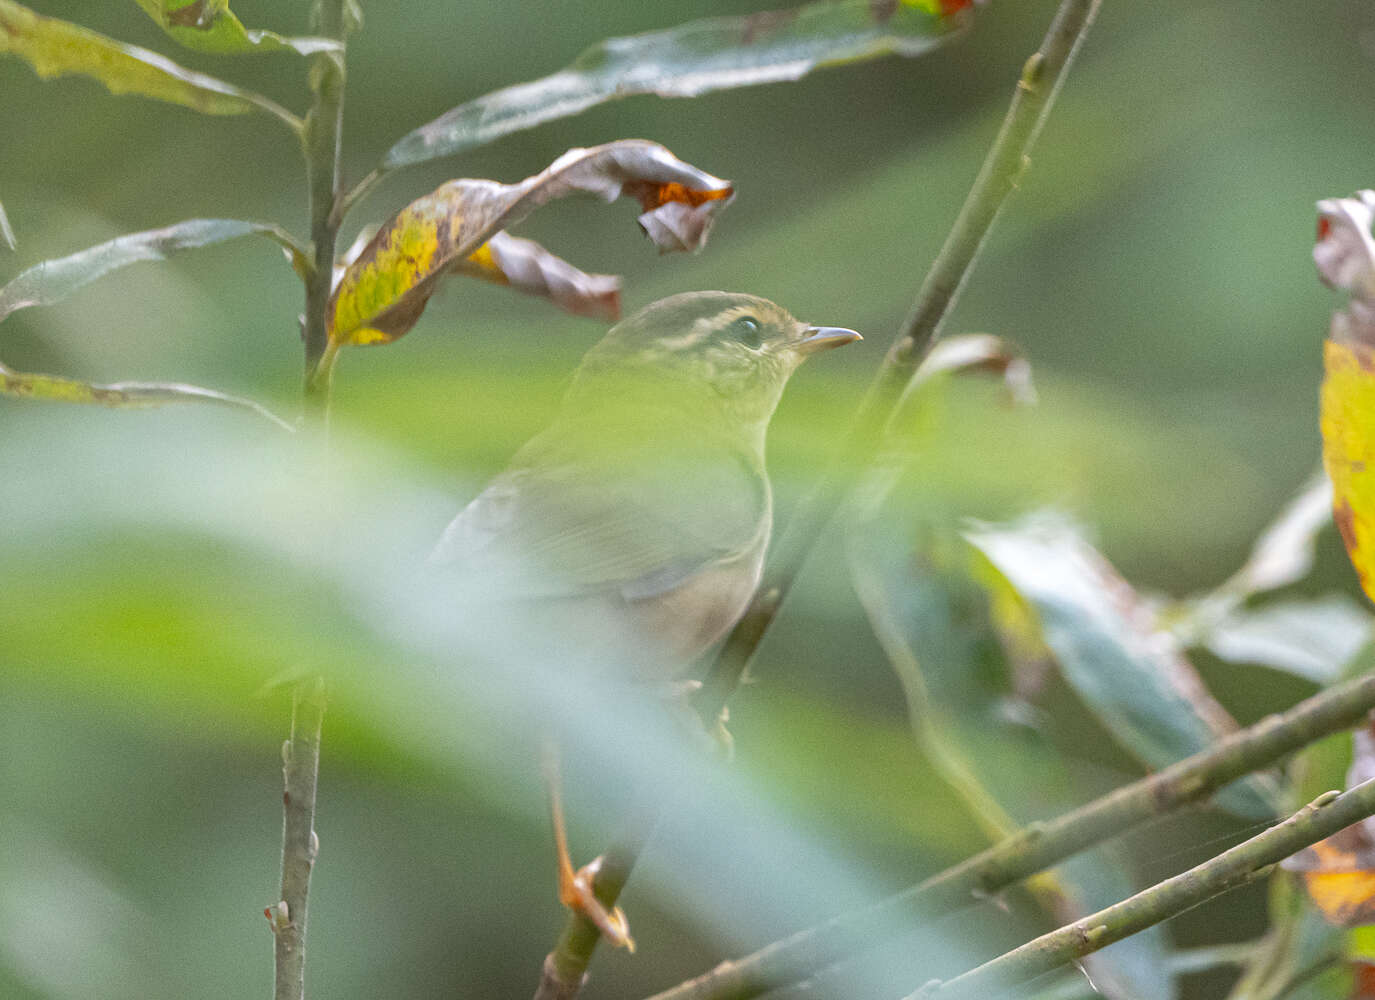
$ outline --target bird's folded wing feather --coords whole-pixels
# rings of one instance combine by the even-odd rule
[[[523,598],[616,591],[630,600],[674,589],[694,573],[752,551],[769,527],[769,487],[757,460],[748,453],[706,436],[605,437],[577,428],[550,429],[526,445],[507,468],[453,520],[436,549],[433,559]]]

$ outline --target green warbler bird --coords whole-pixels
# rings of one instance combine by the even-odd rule
[[[764,460],[766,429],[791,374],[814,353],[862,339],[854,330],[801,323],[775,303],[750,295],[710,291],[676,295],[656,302],[613,327],[583,358],[553,424],[521,448],[508,466],[448,525],[432,560],[461,569],[488,591],[520,606],[540,654],[638,678],[670,679],[717,642],[740,619],[759,581],[772,526],[772,498]],[[605,911],[591,893],[592,867],[574,873],[567,852],[555,785],[552,791],[562,902],[590,917],[615,943],[630,945],[621,913]]]

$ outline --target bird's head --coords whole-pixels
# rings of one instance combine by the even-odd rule
[[[655,302],[619,323],[587,354],[574,381],[579,388],[638,398],[645,389],[666,405],[719,412],[734,422],[766,425],[792,372],[810,355],[862,339],[854,330],[814,326],[798,320],[777,304],[753,295],[713,291],[678,294]]]

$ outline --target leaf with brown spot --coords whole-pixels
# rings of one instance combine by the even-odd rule
[[[0,395],[22,398],[104,406],[112,408],[148,408],[183,402],[202,402],[246,410],[266,419],[287,431],[294,431],[293,426],[256,402],[244,398],[197,386],[179,383],[131,382],[107,384],[89,383],[58,376],[16,372],[0,364]]]
[[[230,8],[226,0],[136,0],[139,6],[175,41],[189,49],[218,54],[236,54],[290,50],[302,55],[331,51],[342,51],[342,43],[331,39],[315,37],[286,37],[270,31],[245,28]]]
[[[641,202],[640,226],[663,252],[701,249],[716,216],[734,196],[731,184],[677,159],[662,145],[642,140],[623,140],[592,148],[569,150],[544,171],[514,185],[470,178],[451,181],[402,209],[373,237],[343,272],[329,305],[331,340],[335,345],[387,343],[405,334],[415,324],[443,276],[453,270],[493,272],[482,260],[467,260],[492,239],[550,200],[582,191],[610,201],[624,194]],[[602,314],[611,302],[608,276],[583,275],[586,298],[560,303],[574,311]],[[538,255],[521,243],[502,242],[513,268],[519,263],[531,264]],[[558,280],[551,255],[539,261],[549,269],[546,280]]]
[[[958,34],[967,25],[970,0],[906,0],[877,4],[869,0],[825,0],[796,8],[698,20],[664,30],[605,40],[583,51],[569,67],[542,79],[507,87],[458,106],[402,138],[387,153],[379,169],[383,172],[457,153],[492,142],[502,136],[576,114],[602,103],[644,93],[667,98],[692,97],[718,90],[797,80],[815,70],[891,55],[916,56],[930,52]]]

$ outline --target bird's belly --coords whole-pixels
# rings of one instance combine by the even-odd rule
[[[669,664],[684,668],[721,638],[741,618],[760,579],[763,562],[762,547],[734,560],[698,572],[677,588],[651,598],[624,602],[626,614],[631,617],[636,628]]]
[[[729,630],[742,615],[760,579],[764,553],[762,545],[744,555],[697,572],[678,587],[645,598],[627,598],[615,592],[560,599],[555,607],[544,607],[554,617],[548,624],[554,635],[560,635],[564,654],[597,674],[606,671],[640,680],[664,680],[682,672]]]

